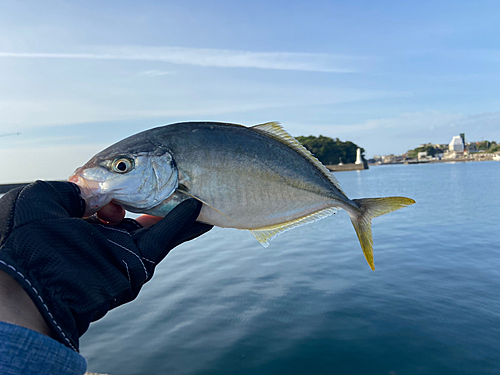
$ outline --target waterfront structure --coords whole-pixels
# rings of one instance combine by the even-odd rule
[[[452,152],[458,153],[459,152],[464,152],[464,144],[463,140],[461,136],[454,136],[452,140],[449,144],[449,151]]]
[[[450,143],[443,144],[439,143],[429,143],[421,144],[418,148],[411,150],[406,154],[400,155],[396,155],[392,154],[388,155],[374,156],[373,159],[368,160],[368,163],[375,164],[398,164],[403,163],[407,164],[445,161],[471,161],[494,160],[500,160],[500,153],[498,153],[497,142],[484,141],[480,142],[465,142],[465,133],[460,133],[460,135],[454,136]],[[494,146],[495,152],[487,151]],[[409,157],[410,151],[413,158]]]
[[[356,159],[355,164],[363,164],[363,161],[361,155],[361,149],[359,148],[357,148],[357,155]]]
[[[427,151],[422,151],[424,152],[418,152],[417,157],[417,158],[419,161],[422,160],[426,160],[428,155],[427,156]]]
[[[444,156],[445,159],[452,159],[463,158],[465,153],[464,133],[460,134],[462,135],[454,136],[448,146],[448,152],[445,153]]]
[[[479,151],[477,146],[477,142],[468,142],[466,145],[466,149],[468,153],[472,153],[477,152]]]
[[[396,162],[396,156],[393,154],[389,154],[391,155],[384,155],[382,158],[382,163],[385,164],[391,164]]]

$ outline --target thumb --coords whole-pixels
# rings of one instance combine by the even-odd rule
[[[11,221],[15,221],[15,225],[23,225],[28,223],[42,220],[72,217],[82,217],[85,205],[85,203],[79,194],[79,190],[77,186],[69,182],[53,181],[37,181],[22,188],[12,190],[6,194],[2,199],[0,213],[0,218],[2,222]]]

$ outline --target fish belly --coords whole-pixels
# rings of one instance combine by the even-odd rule
[[[286,188],[272,191],[259,190],[255,191],[247,191],[243,185],[240,189],[240,194],[224,194],[224,190],[219,190],[220,194],[209,194],[202,200],[207,203],[201,210],[198,221],[222,227],[242,229],[256,229],[288,222],[334,206],[335,202],[317,196]]]

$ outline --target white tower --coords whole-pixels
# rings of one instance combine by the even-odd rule
[[[361,149],[359,148],[357,148],[357,155],[356,159],[355,164],[363,164],[363,161],[361,157]]]

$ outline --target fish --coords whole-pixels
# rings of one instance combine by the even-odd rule
[[[261,244],[267,247],[271,239],[286,231],[328,217],[341,208],[347,212],[354,227],[365,257],[371,269],[375,271],[371,219],[416,203],[413,199],[399,196],[378,198],[349,199],[331,172],[276,121],[249,127],[237,124],[214,122],[184,122],[149,129],[126,138],[110,146],[97,154],[81,167],[77,168],[69,180],[77,184],[87,205],[85,216],[91,215],[112,201],[131,212],[148,214],[163,217],[183,200],[193,198],[203,203],[197,221],[224,228],[234,228],[250,231]]]

